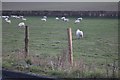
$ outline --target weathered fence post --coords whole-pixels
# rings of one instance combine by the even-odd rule
[[[28,38],[29,34],[29,30],[28,26],[25,26],[25,59],[28,55],[28,43],[29,39]]]
[[[73,56],[72,43],[72,33],[71,28],[67,28],[68,38],[68,43],[69,55],[69,60],[70,64],[74,65],[73,64]]]

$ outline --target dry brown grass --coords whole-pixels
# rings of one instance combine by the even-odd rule
[[[94,77],[94,76],[97,77],[118,77],[118,67],[117,62],[113,61],[113,62],[110,66],[110,63],[109,65],[106,59],[106,66],[105,64],[101,70],[103,71],[100,71],[99,66],[95,65],[97,64],[93,62],[92,64],[88,64],[86,63],[84,58],[82,57],[79,59],[74,59],[74,61],[73,65],[70,64],[68,60],[68,52],[65,48],[60,54],[58,54],[55,56],[49,57],[51,56],[44,57],[46,56],[38,55],[29,54],[29,55],[26,59],[24,56],[24,49],[23,49],[19,51],[10,55],[8,54],[4,54],[4,59],[2,60],[9,61],[11,65],[12,64],[11,68],[12,67],[16,67],[13,69],[17,69],[19,71],[27,71],[25,70],[32,71],[30,70],[29,70],[31,65],[34,66],[38,66],[43,69],[43,70],[47,75],[47,70],[48,72],[51,71],[56,71],[60,72],[62,71],[64,75],[64,71],[65,72],[69,75],[66,75],[70,77],[76,76],[77,78]],[[36,69],[38,69],[37,67]],[[74,76],[71,76],[72,75]]]

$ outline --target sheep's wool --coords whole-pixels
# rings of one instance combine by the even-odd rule
[[[77,28],[76,35],[79,40],[81,37],[83,37],[83,31],[81,31],[78,29]]]

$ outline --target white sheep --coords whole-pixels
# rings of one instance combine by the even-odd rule
[[[23,28],[21,27],[25,28],[25,23],[24,22],[20,22],[18,25],[18,27]]]
[[[59,18],[57,17],[54,19],[59,20]]]
[[[24,18],[24,16],[19,16],[20,18]]]
[[[43,16],[43,18],[47,19],[47,16]]]
[[[78,39],[83,38],[83,31],[82,31],[78,29],[77,28],[76,35]]]
[[[46,18],[42,18],[41,20],[46,22],[47,21]]]
[[[5,21],[10,24],[11,22],[12,21],[8,19],[10,18],[5,18]]]
[[[60,18],[63,20],[66,18],[64,17]]]
[[[7,18],[5,18],[5,21],[10,20]]]
[[[81,18],[76,18],[79,20],[83,20],[83,18],[79,17]]]
[[[6,18],[6,16],[2,16],[2,18]]]
[[[74,23],[80,23],[80,20],[78,19],[74,21],[76,22]]]
[[[6,22],[10,24],[11,22],[11,20],[7,20]]]
[[[70,20],[66,18],[62,20],[66,21],[64,22],[68,22]]]
[[[20,19],[20,16],[17,16],[14,18],[19,19]]]
[[[2,18],[9,18],[9,16],[2,16]]]
[[[11,15],[12,19],[13,18],[19,19],[23,17],[23,16]]]
[[[11,15],[12,18],[16,18],[18,16],[15,15]]]

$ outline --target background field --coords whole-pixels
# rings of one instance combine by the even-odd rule
[[[29,73],[29,72],[36,73],[42,75],[52,76],[65,77],[118,77],[117,72],[118,74],[118,67],[117,63],[118,59],[118,23],[117,19],[105,18],[85,18],[80,22],[82,23],[74,24],[75,17],[71,17],[69,22],[58,21],[53,17],[48,17],[47,22],[41,21],[41,17],[26,17],[27,19],[28,20],[24,22],[29,26],[29,51],[30,57],[31,58],[26,61],[24,59],[22,55],[22,54],[24,50],[24,28],[19,28],[17,27],[18,23],[22,21],[22,20],[15,19],[11,18],[12,23],[8,24],[3,20],[2,26],[3,30],[2,29],[3,35],[2,41],[3,45],[2,51],[3,59],[3,68],[15,70],[19,71],[23,71]],[[65,65],[70,63],[67,62],[67,58],[68,50],[67,52],[68,47],[67,34],[67,30],[68,26],[72,28],[73,42],[73,49],[74,63],[74,67],[71,69],[69,65]],[[82,30],[84,33],[84,38],[80,40],[76,40],[75,32],[78,28]],[[58,58],[62,57],[61,62],[63,64],[55,65],[60,62],[59,61],[59,59],[57,63],[57,58]],[[27,69],[26,65],[28,65]]]

